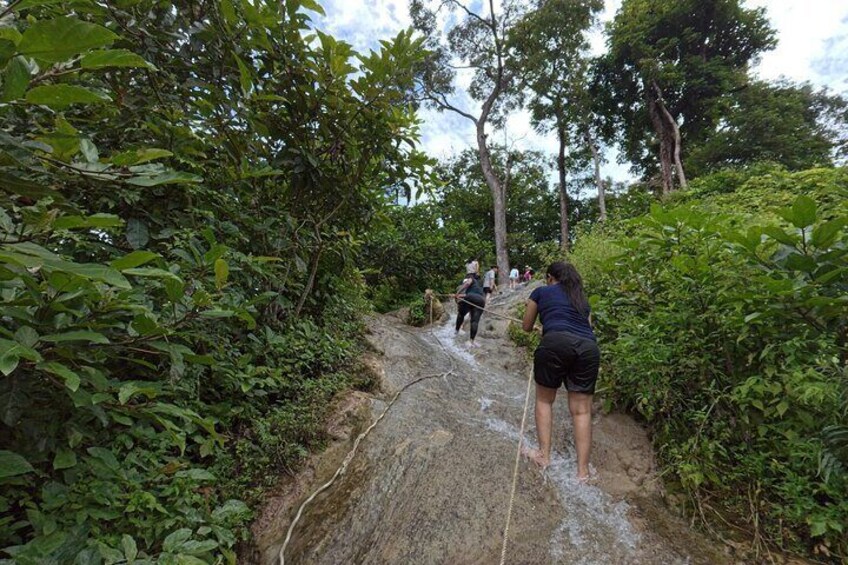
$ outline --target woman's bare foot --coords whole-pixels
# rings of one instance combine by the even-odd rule
[[[577,480],[578,484],[583,485],[594,484],[596,476],[591,476],[589,472],[583,473],[578,472],[577,476]]]
[[[550,457],[545,457],[541,450],[524,447],[522,447],[522,454],[526,457],[532,461],[543,470],[547,468],[550,464]]]

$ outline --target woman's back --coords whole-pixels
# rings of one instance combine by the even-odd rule
[[[573,306],[562,286],[557,283],[537,288],[531,293],[530,300],[536,302],[544,333],[555,331],[566,332],[590,339],[595,340],[595,336],[589,322],[588,313],[582,314]]]

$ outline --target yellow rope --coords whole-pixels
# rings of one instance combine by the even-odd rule
[[[503,542],[501,554],[500,565],[504,565],[506,561],[507,547],[508,543],[511,518],[517,487],[517,483],[522,445],[528,410],[530,394],[533,380],[533,369],[532,364],[528,372],[527,387],[522,418],[521,423],[518,446],[515,458],[510,496],[509,500],[505,527],[503,537]]]

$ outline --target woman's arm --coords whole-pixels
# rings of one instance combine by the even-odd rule
[[[525,332],[529,332],[533,331],[538,312],[538,308],[536,302],[532,300],[528,300],[526,304],[526,308],[524,316],[522,323],[522,328]]]
[[[456,294],[453,296],[456,298],[465,298],[465,292],[472,283],[474,278],[469,277],[464,279],[462,285],[458,288]]]

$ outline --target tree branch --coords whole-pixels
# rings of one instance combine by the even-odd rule
[[[466,13],[468,17],[478,20],[486,26],[490,28],[493,24],[478,14],[472,11],[463,4],[457,0],[443,0],[441,6],[447,5],[451,5],[455,6],[459,8]],[[492,16],[495,14],[492,10]]]
[[[454,106],[447,101],[446,94],[429,92],[425,94],[430,100],[434,102],[443,109],[452,111],[470,120],[476,125],[479,120],[475,116]]]

